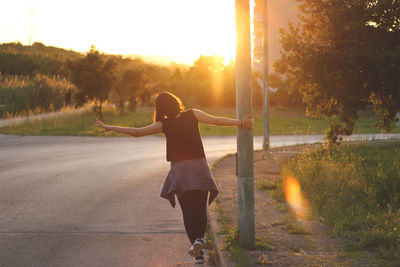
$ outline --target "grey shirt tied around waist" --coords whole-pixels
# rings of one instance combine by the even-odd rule
[[[168,199],[173,207],[176,205],[175,200],[175,193],[179,198],[185,191],[196,190],[202,190],[210,192],[209,199],[209,205],[214,200],[218,193],[218,189],[214,181],[209,167],[206,159],[203,158],[196,159],[186,160],[175,162],[171,162],[171,168],[164,182],[163,187],[161,193],[161,197]]]

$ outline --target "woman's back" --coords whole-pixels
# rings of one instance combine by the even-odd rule
[[[205,158],[205,155],[203,146],[198,127],[198,121],[193,112],[190,108],[189,110],[183,111],[175,118],[167,119],[162,119],[163,129],[163,133],[165,134],[167,141],[167,161],[175,162],[184,160],[188,160],[201,158]]]

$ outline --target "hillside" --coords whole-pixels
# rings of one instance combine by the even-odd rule
[[[39,73],[49,75],[57,75],[66,76],[68,72],[66,65],[67,60],[74,60],[84,56],[81,54],[71,50],[67,50],[50,46],[46,46],[41,43],[35,43],[31,46],[25,46],[19,43],[4,43],[0,45],[0,73],[15,75],[31,75],[35,73]]]

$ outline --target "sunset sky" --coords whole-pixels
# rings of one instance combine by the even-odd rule
[[[0,43],[13,42],[19,41],[25,45],[29,43],[29,36],[31,36],[31,43],[38,42],[48,45],[85,52],[93,45],[102,52],[114,54],[134,54],[160,56],[168,57],[180,63],[190,64],[202,54],[209,55],[213,54],[220,55],[228,59],[233,59],[235,55],[235,0],[156,0],[139,1],[129,0],[100,1],[84,0],[57,1],[45,0],[14,0],[3,3],[0,12]],[[272,8],[278,2],[282,5],[293,6],[294,0],[270,1]]]

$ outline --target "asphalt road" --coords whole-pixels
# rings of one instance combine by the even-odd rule
[[[168,201],[159,197],[160,191],[169,166],[165,159],[165,139],[158,137],[132,138],[54,137],[21,137],[0,135],[0,266],[176,266],[176,264],[192,264],[192,258],[186,254],[190,244],[185,234],[180,207],[173,209]],[[236,138],[222,138],[215,137],[206,139],[210,162],[236,149]]]
[[[190,245],[185,233],[179,205],[173,210],[168,201],[159,197],[162,184],[170,166],[165,160],[165,139],[160,137],[124,138],[81,137],[20,137],[9,135],[0,135],[0,266],[143,266],[180,266],[192,265],[192,258],[186,254]],[[206,154],[211,166],[216,159],[236,151],[236,137],[204,137],[204,141]],[[284,136],[271,138],[272,146],[290,145],[295,143],[320,142],[323,136],[315,136]],[[255,149],[261,149],[261,137],[255,137]]]

